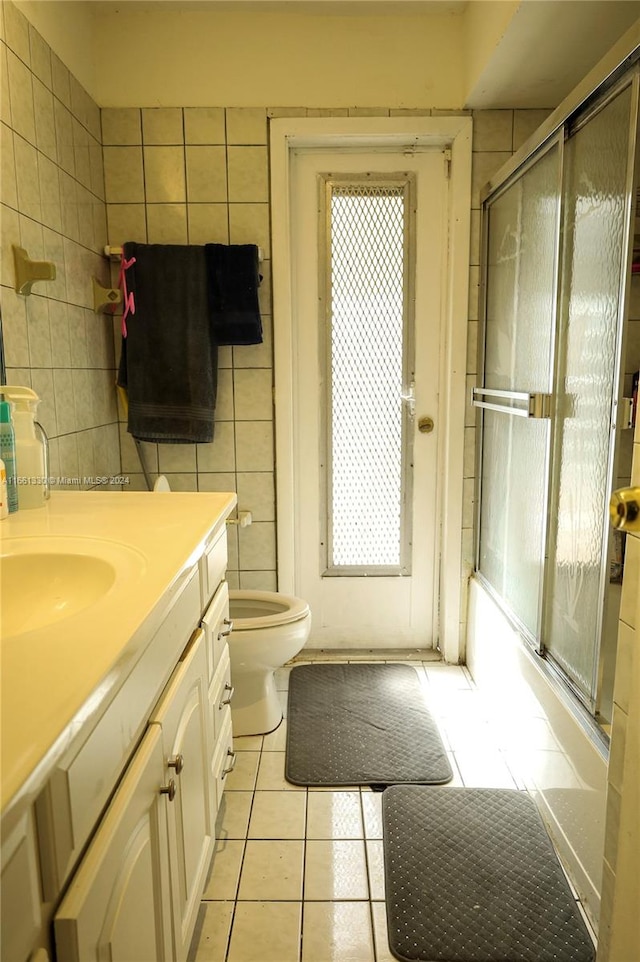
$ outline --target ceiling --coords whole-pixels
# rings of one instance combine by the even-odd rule
[[[640,0],[524,0],[513,15],[502,37],[495,47],[485,68],[467,93],[467,106],[478,108],[489,107],[515,107],[528,108],[557,106],[616,42],[640,17]]]

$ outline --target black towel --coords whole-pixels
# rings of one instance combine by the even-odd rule
[[[217,380],[217,347],[213,338],[209,312],[206,259],[203,246],[153,245],[126,243],[123,248],[125,259],[136,258],[136,263],[126,271],[127,288],[134,293],[135,314],[129,314],[127,321],[128,336],[123,342],[117,383],[128,390],[128,431],[137,439],[165,443],[210,442],[213,438]]]
[[[258,248],[254,245],[234,245],[206,244],[205,249],[208,276],[210,305],[214,336],[217,345],[247,345],[261,343],[263,339],[261,319],[258,300],[259,270]]]

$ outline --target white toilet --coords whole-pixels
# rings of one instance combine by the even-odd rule
[[[233,627],[229,640],[232,684],[235,690],[231,704],[233,731],[235,736],[267,733],[275,729],[282,719],[282,710],[275,684],[274,672],[301,650],[310,634],[311,614],[308,603],[295,597],[267,591],[230,590],[230,617]]]

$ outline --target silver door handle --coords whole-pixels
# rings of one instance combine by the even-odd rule
[[[228,697],[222,699],[219,704],[219,710],[225,706],[230,705],[232,699],[234,694],[234,687],[226,682],[224,689],[224,693],[229,692]]]

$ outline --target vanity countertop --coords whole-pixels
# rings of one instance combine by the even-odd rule
[[[56,761],[87,722],[98,716],[129,673],[161,622],[166,607],[188,572],[217,534],[236,502],[235,493],[55,492],[44,508],[20,511],[0,523],[0,575],[5,615],[0,610],[1,647],[1,809],[4,814],[18,797],[33,796]],[[71,597],[71,612],[57,611],[54,617],[17,623],[24,610],[38,611],[45,588],[52,594],[50,573],[59,568],[71,584],[87,581],[81,603]],[[5,557],[18,554],[24,556],[11,577],[1,577]],[[100,585],[96,588],[93,581],[93,567]],[[27,586],[24,604],[22,586]]]

